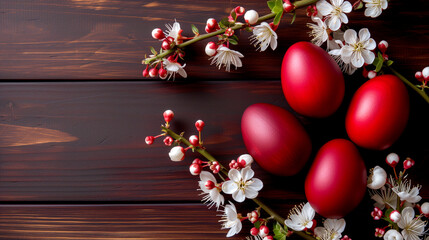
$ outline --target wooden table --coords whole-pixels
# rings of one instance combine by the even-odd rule
[[[300,41],[308,41],[305,10],[299,10],[296,22],[290,26],[290,17],[284,19],[279,30],[279,45],[276,51],[256,52],[249,42],[247,33],[240,33],[240,44],[236,49],[244,54],[243,67],[228,73],[211,66],[204,52],[205,41],[188,47],[186,58],[188,78],[171,82],[141,78],[143,67],[140,63],[151,46],[159,47],[159,43],[151,38],[151,30],[176,20],[180,22],[185,35],[191,35],[190,23],[194,23],[202,32],[208,17],[219,19],[227,15],[232,8],[240,4],[247,9],[256,9],[262,14],[269,13],[265,1],[220,1],[57,0],[1,0],[0,5],[0,78],[4,81],[0,86],[0,239],[224,239],[227,231],[220,229],[218,212],[201,204],[196,177],[190,175],[188,169],[191,159],[178,163],[171,162],[167,154],[169,150],[159,142],[150,147],[144,144],[145,136],[157,134],[163,121],[162,112],[167,109],[175,110],[174,130],[192,133],[194,120],[201,119],[205,120],[204,141],[208,150],[224,164],[246,152],[241,136],[240,125],[241,115],[246,107],[257,102],[271,103],[290,110],[283,96],[279,79],[283,54],[291,44]],[[391,1],[388,9],[377,19],[365,18],[362,11],[350,14],[351,28],[368,27],[375,41],[386,40],[390,43],[388,54],[395,62],[396,68],[412,80],[415,72],[429,65],[429,2],[422,0],[412,2]],[[404,157],[409,156],[416,160],[416,166],[409,172],[414,182],[423,185],[420,196],[429,200],[429,180],[427,176],[429,165],[427,114],[428,105],[410,89],[411,113],[406,131],[392,147],[384,151],[360,150],[368,168],[378,165],[384,166],[384,156],[393,151]],[[265,186],[261,193],[263,199],[285,216],[293,205],[305,201],[303,182],[312,161],[296,177],[275,177],[255,166],[256,176],[264,181]],[[346,97],[338,112],[326,119],[312,119],[297,115],[311,136],[313,147],[312,159],[319,147],[332,138],[347,138],[344,126],[344,115],[353,93],[365,80],[358,71],[354,76],[346,76]],[[368,194],[358,208],[346,217],[347,225],[345,233],[355,239],[372,239],[375,225],[370,216],[371,204]],[[231,239],[244,239],[250,228],[245,227],[243,234]],[[252,202],[239,207],[244,211],[253,208]]]

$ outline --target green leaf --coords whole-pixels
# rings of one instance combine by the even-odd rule
[[[275,5],[272,9],[272,12],[277,14],[281,12],[283,12],[284,8],[283,10],[283,1],[281,0],[277,0],[275,1]]]
[[[274,8],[276,4],[276,0],[271,0],[267,2],[268,6],[270,9],[270,11],[271,9],[273,13],[274,12],[273,9]]]
[[[253,32],[253,31],[250,27],[246,27],[245,30],[245,31],[249,32]]]
[[[234,35],[229,38],[232,38],[238,42],[239,40],[237,36],[235,35]]]
[[[375,58],[372,64],[375,66],[377,66],[377,65],[380,60],[377,58]]]
[[[358,5],[354,7],[354,10],[357,10],[363,8],[364,5],[362,1],[358,4]]]
[[[224,29],[229,27],[230,26],[230,22],[229,22],[228,18],[223,18],[219,23],[220,28]]]
[[[236,11],[235,13],[234,8],[231,13],[231,16],[234,20],[235,22],[237,18]]]
[[[229,43],[230,43],[234,45],[237,45],[238,43],[238,41],[232,38],[230,38],[228,39]]]
[[[386,64],[387,66],[391,66],[394,62],[395,61],[389,60],[388,60]]]
[[[192,31],[195,35],[199,35],[199,31],[197,27],[193,24],[191,24]]]
[[[282,225],[277,222],[276,221],[276,225],[275,223],[273,230],[274,234],[274,239],[279,240],[286,240],[287,232],[287,227],[286,229],[282,227]]]
[[[293,12],[293,16],[290,24],[293,24],[296,18],[296,12]]]
[[[277,13],[273,21],[274,26],[275,25],[278,25],[280,22],[281,18],[283,14],[283,12],[278,12],[280,13]]]
[[[150,47],[150,49],[153,55],[157,55],[157,54],[156,50],[152,47]]]
[[[261,221],[257,221],[254,225],[256,229],[257,227],[259,230],[259,228],[262,224],[262,222]]]

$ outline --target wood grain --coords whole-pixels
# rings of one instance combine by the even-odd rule
[[[146,53],[150,55],[149,46],[160,48],[160,43],[151,38],[151,30],[156,27],[164,28],[165,23],[173,23],[175,18],[181,24],[185,36],[192,36],[190,24],[194,23],[203,33],[206,20],[210,17],[220,19],[227,16],[232,8],[241,4],[247,9],[256,9],[261,15],[270,12],[265,1],[253,0],[244,2],[224,0],[214,1],[205,0],[201,1],[180,0],[174,1],[152,1],[130,0],[123,1],[109,0],[60,0],[56,1],[46,0],[1,0],[0,8],[0,79],[141,79],[141,72],[145,66],[140,64]],[[389,8],[377,19],[365,18],[362,11],[349,14],[350,27],[357,29],[367,26],[376,41],[385,40],[389,42],[389,55],[397,64],[403,73],[413,77],[413,73],[424,68],[429,60],[429,49],[427,45],[429,38],[429,1],[417,0],[411,4],[406,1],[389,1]],[[253,79],[258,80],[279,79],[282,57],[289,46],[298,41],[309,41],[307,24],[310,20],[305,15],[305,9],[300,9],[295,23],[290,25],[291,16],[285,16],[278,31],[279,43],[276,51],[257,52],[249,43],[249,33],[240,33],[240,46],[233,48],[245,54],[243,61],[244,67],[230,73],[212,67],[203,51],[207,40],[191,46],[186,51],[186,61],[189,78],[197,80],[207,79],[211,80],[226,79],[242,80]]]
[[[133,82],[3,83],[0,92],[0,201],[199,201],[196,179],[188,173],[189,164],[197,154],[189,154],[187,161],[172,163],[168,157],[169,148],[164,146],[160,139],[151,147],[144,143],[145,136],[160,134],[159,126],[163,123],[162,112],[166,109],[172,109],[177,113],[171,127],[176,131],[185,131],[187,137],[195,133],[194,122],[200,118],[206,121],[203,139],[209,152],[225,164],[246,152],[241,136],[240,125],[241,115],[247,106],[259,102],[271,103],[289,109],[284,99],[279,81],[251,81],[247,82],[207,82],[172,84],[164,82]],[[391,148],[385,151],[371,151],[360,149],[368,167],[384,164],[384,157],[393,150],[403,157],[409,156],[416,159],[415,178],[420,184],[429,185],[424,173],[428,165],[427,140],[415,137],[428,135],[428,130],[420,127],[426,111],[418,111],[425,103],[412,94],[412,107],[410,121],[401,139]],[[349,86],[343,106],[331,117],[324,119],[310,119],[297,115],[304,124],[313,142],[312,158],[321,145],[334,138],[347,138],[344,126],[344,117],[353,86]],[[263,191],[264,196],[274,199],[287,199],[291,201],[304,199],[303,184],[309,164],[298,176],[287,178],[273,177],[256,167],[257,176],[263,180],[266,186]],[[57,133],[49,142],[40,143],[41,130]],[[39,131],[22,132],[17,129],[39,129]],[[428,197],[429,189],[424,188],[421,195]],[[24,137],[27,141],[25,145],[18,146]],[[287,182],[298,182],[299,184],[284,184]]]

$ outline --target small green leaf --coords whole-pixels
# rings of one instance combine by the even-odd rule
[[[275,25],[278,25],[279,24],[283,14],[283,12],[278,12],[280,13],[277,13],[273,21],[274,26]]]
[[[276,0],[271,0],[267,2],[268,6],[270,9],[270,11],[271,9],[273,13],[274,12],[273,9],[274,8],[276,4]]]
[[[395,61],[389,60],[388,60],[386,64],[387,66],[391,66],[394,62]]]
[[[219,26],[223,29],[228,28],[230,26],[230,22],[229,22],[228,18],[224,18],[219,22]]]
[[[199,35],[199,31],[197,27],[193,24],[191,24],[192,31],[195,35]]]
[[[296,12],[293,12],[293,16],[290,24],[293,24],[296,18]]]
[[[234,20],[235,22],[237,18],[236,11],[235,13],[234,8],[231,13],[231,16]]]
[[[372,64],[375,66],[377,66],[377,65],[379,61],[379,59],[377,58],[375,58]]]
[[[254,225],[256,229],[257,227],[259,230],[259,228],[262,224],[262,222],[261,221],[257,221]]]
[[[286,229],[282,227],[282,225],[277,222],[276,223],[274,226],[273,231],[274,235],[274,239],[279,240],[286,240],[287,232],[287,227]]]
[[[238,41],[232,38],[230,38],[228,39],[229,43],[230,43],[234,45],[237,45],[238,43]]]
[[[381,61],[379,60],[376,66],[375,72],[378,72],[382,69],[383,65],[383,61]]]
[[[232,38],[238,42],[239,40],[237,36],[238,35],[234,35],[230,37]]]
[[[357,10],[363,8],[364,5],[362,1],[361,2],[353,8],[355,9],[353,10]]]
[[[272,12],[277,14],[281,12],[283,12],[284,8],[283,10],[283,1],[281,0],[276,0],[275,2],[275,6],[273,7]]]
[[[157,55],[157,54],[156,50],[152,47],[150,47],[150,49],[153,55]]]
[[[382,60],[384,60],[383,56],[380,51],[379,53],[378,51],[378,53],[377,57]]]
[[[250,27],[246,27],[245,30],[245,31],[249,32],[253,32],[253,31]]]

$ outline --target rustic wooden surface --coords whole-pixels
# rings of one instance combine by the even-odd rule
[[[282,94],[279,78],[282,55],[293,42],[309,40],[305,23],[309,21],[300,10],[295,25],[289,25],[284,19],[278,33],[280,41],[277,51],[257,52],[248,43],[248,33],[241,33],[238,50],[244,54],[244,67],[230,73],[219,71],[210,64],[203,52],[205,41],[187,49],[186,61],[189,78],[174,83],[159,81],[139,81],[143,67],[140,63],[150,46],[159,46],[149,35],[152,29],[177,20],[189,36],[192,22],[202,31],[207,17],[222,18],[237,4],[267,14],[266,1],[186,1],[42,0],[0,0],[0,78],[9,82],[0,83],[0,239],[223,239],[227,231],[220,229],[218,213],[212,209],[208,210],[200,202],[196,178],[188,173],[189,162],[197,155],[191,155],[188,162],[173,163],[168,158],[168,149],[159,141],[150,147],[144,144],[144,136],[157,134],[162,123],[162,111],[172,108],[176,114],[172,129],[190,134],[194,132],[193,122],[198,119],[205,119],[204,141],[209,151],[224,164],[246,152],[240,133],[241,114],[247,106],[259,102],[271,103],[290,110]],[[372,35],[377,41],[384,39],[390,43],[389,54],[401,72],[411,77],[429,63],[429,13],[429,1],[419,0],[411,4],[404,1],[390,1],[389,9],[375,20],[364,17],[362,12],[349,14],[352,28],[369,27]],[[422,184],[421,196],[429,200],[429,179],[426,175],[429,163],[427,116],[427,105],[414,93],[410,91],[411,103],[410,120],[404,133],[395,145],[384,151],[372,151],[359,149],[368,167],[384,164],[384,158],[391,150],[403,157],[409,156],[416,160],[416,167],[410,170],[414,182]],[[299,175],[285,178],[271,176],[255,165],[256,175],[264,181],[265,186],[261,193],[284,217],[292,205],[305,201],[303,186],[310,161]],[[312,157],[321,145],[334,138],[348,138],[344,129],[344,115],[353,92],[365,81],[358,73],[351,77],[347,76],[345,100],[337,113],[327,119],[310,119],[297,115],[310,135],[313,143]],[[373,239],[373,225],[369,215],[371,204],[367,195],[365,201],[346,218],[347,224],[346,233],[354,239]],[[243,234],[231,239],[243,239],[247,234],[247,227]],[[249,209],[254,205],[248,204],[242,210]]]

